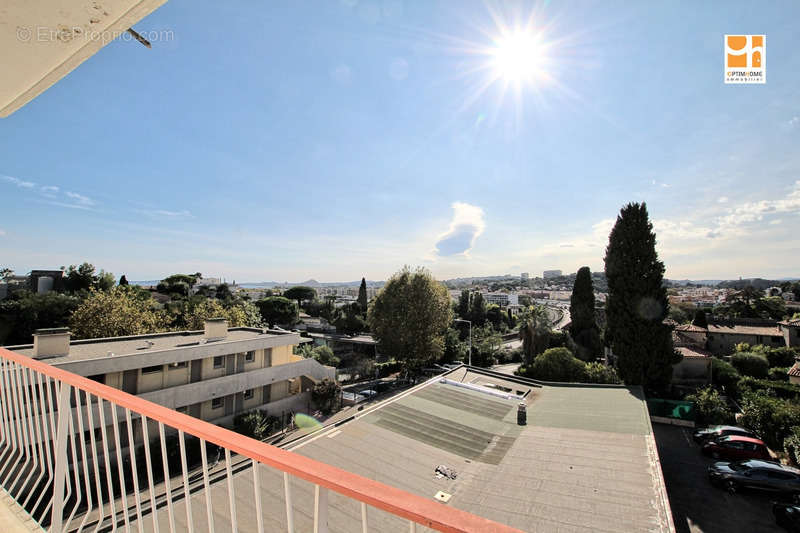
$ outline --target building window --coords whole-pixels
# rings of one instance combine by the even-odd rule
[[[146,374],[157,373],[162,371],[162,366],[164,365],[154,365],[156,366],[151,366],[142,368],[142,374]]]
[[[218,409],[223,407],[224,405],[224,398],[213,398],[211,402],[212,409]]]
[[[244,399],[247,400],[252,399],[254,396],[254,389],[244,390]]]
[[[254,362],[255,360],[255,351],[248,351],[245,355],[245,362]]]
[[[188,412],[188,407],[186,406],[180,406],[182,407],[177,407],[176,410],[177,412],[185,414]]]
[[[180,362],[175,362],[170,364],[170,368],[175,369],[181,368],[185,368],[188,366],[188,362],[184,361]]]
[[[213,368],[222,368],[224,365],[224,356],[217,356],[213,358]]]
[[[101,374],[97,375],[89,376],[88,379],[95,381],[99,383],[105,384],[105,374]]]

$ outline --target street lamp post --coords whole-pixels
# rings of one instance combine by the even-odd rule
[[[468,365],[471,366],[471,330],[472,322],[468,320],[460,319],[454,319],[454,322],[458,322],[467,323],[469,324],[469,344],[468,361]]]

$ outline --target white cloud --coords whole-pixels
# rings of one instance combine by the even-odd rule
[[[0,229],[0,237],[5,236],[7,234],[5,230]]]
[[[438,238],[436,245],[436,254],[440,256],[467,255],[474,245],[476,240],[483,232],[485,228],[484,213],[480,207],[460,202],[452,203],[453,217],[447,231]]]
[[[784,197],[774,200],[762,200],[754,202],[747,202],[729,209],[726,215],[719,217],[716,222],[719,230],[724,231],[736,232],[741,227],[747,224],[762,221],[767,215],[800,213],[800,179],[794,183],[790,192]]]
[[[33,188],[35,185],[35,183],[28,181],[24,181],[14,177],[2,175],[3,180],[9,183],[16,185],[17,187],[29,189]]]
[[[89,207],[94,205],[94,201],[90,198],[86,196],[74,192],[66,191],[65,194],[72,201],[76,207],[78,206],[85,207]]]
[[[794,128],[800,126],[800,116],[794,116],[788,121],[788,125],[790,128]]]
[[[151,218],[168,218],[172,219],[187,218],[194,218],[190,211],[186,210],[175,211],[160,209],[137,209],[135,211]]]
[[[717,202],[720,203],[726,203],[730,200],[729,199],[727,196],[723,196],[719,198],[718,198]]]
[[[782,219],[775,219],[771,221],[768,223],[771,225],[778,225],[782,223]]]

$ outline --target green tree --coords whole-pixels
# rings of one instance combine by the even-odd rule
[[[122,286],[126,286],[130,284],[129,283],[125,275],[123,274],[120,278],[118,284],[118,285]]]
[[[375,298],[368,311],[368,321],[370,329],[380,344],[382,352],[393,356],[397,361],[402,361],[407,370],[415,371],[440,358],[444,350],[444,334],[453,319],[449,295],[446,288],[434,279],[426,269],[420,268],[413,271],[406,266],[390,278]]]
[[[365,278],[362,277],[361,284],[359,290],[357,302],[361,309],[362,314],[366,314],[368,305],[367,292],[367,287],[366,283]]]
[[[4,301],[0,301],[0,343],[9,345],[30,343],[34,332],[41,328],[51,328],[68,326],[70,317],[80,303],[80,299],[75,296],[53,292],[42,294],[37,294],[26,291],[20,291]]]
[[[5,268],[0,268],[0,279],[7,281],[10,277],[14,276],[14,271],[13,269],[4,267]]]
[[[668,312],[666,290],[663,283],[664,265],[659,259],[655,248],[656,240],[645,204],[631,203],[623,207],[611,232],[605,258],[605,272],[609,291],[606,304],[607,318],[607,335],[617,359],[617,366],[620,376],[626,384],[661,388],[671,381],[672,365],[680,361],[681,356],[673,348],[670,327],[662,323]]]
[[[332,324],[336,327],[337,333],[341,333],[347,335],[355,335],[364,331],[368,328],[367,324],[363,317],[360,304],[355,303],[347,305],[335,310],[334,317]]]
[[[72,265],[67,269],[64,281],[64,286],[67,291],[73,293],[81,291],[87,291],[95,285],[96,278],[95,273],[95,267],[91,264],[84,262],[80,266]]]
[[[599,329],[596,322],[595,313],[595,300],[590,267],[584,266],[579,269],[576,276],[570,301],[570,316],[571,320],[570,333],[577,347],[577,356],[584,361],[590,361],[599,355],[602,349]]]
[[[204,328],[205,319],[224,318],[228,323],[228,327],[260,327],[262,323],[261,316],[257,307],[250,302],[244,302],[228,306],[223,305],[219,300],[211,299],[202,299],[186,304],[184,315],[185,327],[190,330],[200,330]]]
[[[155,311],[150,307],[149,302],[144,301],[128,288],[117,286],[108,291],[99,291],[93,288],[89,289],[89,295],[74,311],[70,320],[70,327],[76,338],[95,338],[138,335],[163,331],[166,327],[166,318],[163,313]]]
[[[486,319],[495,331],[502,331],[507,328],[507,316],[498,305],[492,304],[487,307]]]
[[[527,367],[532,364],[534,357],[546,350],[548,346],[550,337],[550,321],[546,309],[542,306],[532,306],[518,316],[519,332],[519,337],[523,343],[523,348],[524,362]]]
[[[471,295],[469,290],[465,289],[462,290],[458,301],[457,308],[457,314],[460,318],[469,320],[470,305]]]
[[[258,308],[264,321],[271,327],[278,325],[291,326],[297,323],[299,319],[299,315],[298,308],[295,302],[290,299],[279,296],[270,296],[254,303]]]
[[[316,299],[316,290],[310,287],[304,286],[294,286],[283,292],[283,297],[296,301],[299,309],[303,301],[308,301]]]
[[[696,422],[706,425],[717,425],[727,423],[733,420],[733,415],[726,402],[712,386],[697,390],[696,394],[687,396],[687,400],[695,402],[695,406],[697,417]]]
[[[547,349],[541,354],[537,356],[532,365],[528,367],[527,376],[545,381],[568,382],[584,382],[586,379],[586,367],[585,363],[575,357],[567,348],[560,347]]]
[[[336,357],[330,347],[326,346],[317,346],[311,352],[311,357],[321,364],[323,365],[337,367],[340,363],[340,358]]]
[[[694,317],[691,323],[697,327],[708,328],[708,324],[706,314],[702,309],[697,309],[695,313]]]
[[[234,297],[232,293],[228,284],[227,283],[223,283],[217,287],[215,295],[216,299],[220,300],[224,302],[231,301]]]
[[[487,304],[481,293],[477,292],[473,294],[469,314],[469,319],[472,323],[474,327],[481,327],[486,323],[487,317]]]
[[[323,414],[328,415],[338,410],[341,402],[341,388],[339,384],[325,377],[322,381],[316,383],[312,391],[312,400],[317,407]]]

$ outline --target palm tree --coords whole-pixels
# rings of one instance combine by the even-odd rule
[[[525,366],[529,367],[532,363],[535,356],[542,352],[546,349],[549,342],[550,328],[550,319],[544,306],[532,306],[522,313],[518,319],[520,325],[519,332],[519,337],[523,344],[523,352],[525,360]]]

